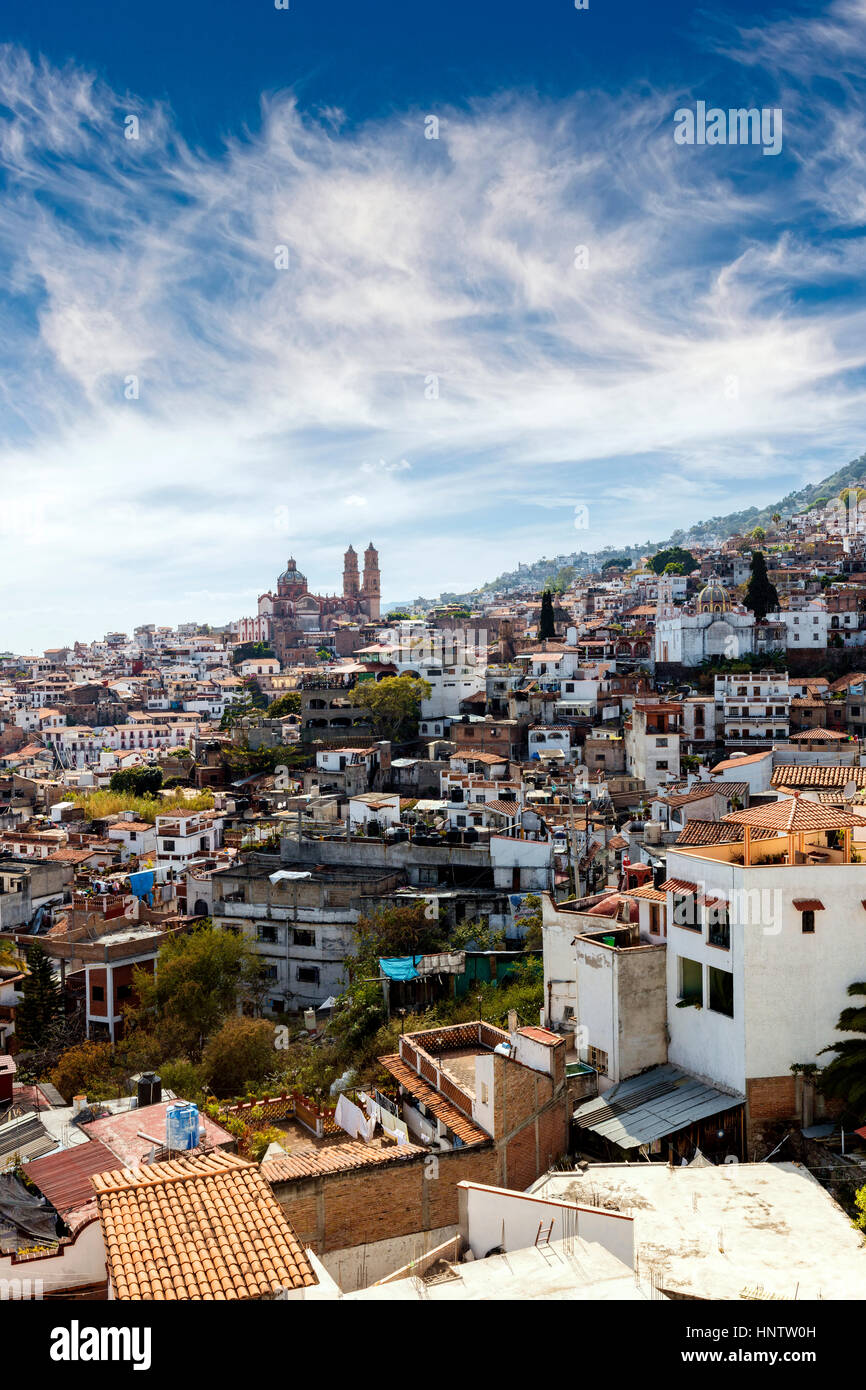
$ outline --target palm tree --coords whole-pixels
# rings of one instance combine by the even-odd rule
[[[836,1026],[839,1031],[861,1035],[855,1038],[845,1039],[822,1050],[838,1054],[821,1073],[819,1083],[822,1093],[828,1097],[843,1100],[860,1117],[866,1115],[866,981],[852,983],[847,990],[848,997],[860,997],[865,1001],[861,1006],[847,1007],[841,1013]]]

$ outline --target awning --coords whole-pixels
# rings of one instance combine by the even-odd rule
[[[824,905],[820,900],[806,899],[793,900],[793,905],[796,910],[801,912],[808,911],[813,911],[824,910]]]
[[[292,881],[308,879],[312,877],[311,871],[291,871],[281,870],[269,875],[269,881],[274,884],[284,880],[288,880]]]
[[[720,1091],[670,1065],[664,1065],[619,1084],[605,1094],[578,1107],[572,1117],[579,1128],[590,1130],[622,1149],[635,1149],[674,1134],[696,1122],[745,1104],[745,1097]]]

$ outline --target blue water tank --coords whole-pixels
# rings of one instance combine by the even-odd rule
[[[198,1146],[199,1138],[199,1115],[198,1108],[194,1103],[180,1102],[172,1102],[166,1109],[166,1147],[181,1151],[192,1150]]]

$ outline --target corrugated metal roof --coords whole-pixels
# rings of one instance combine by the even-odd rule
[[[107,1171],[117,1164],[116,1156],[103,1144],[95,1139],[56,1154],[52,1154],[29,1163],[26,1170],[27,1176],[39,1189],[60,1214],[64,1215],[94,1198],[94,1190],[90,1180],[91,1175]]]
[[[0,1127],[0,1159],[18,1154],[23,1161],[48,1153],[57,1148],[57,1141],[47,1131],[35,1113],[18,1120],[8,1121]]]
[[[575,1123],[581,1128],[589,1129],[623,1149],[636,1148],[675,1133],[689,1124],[743,1104],[746,1098],[722,1092],[670,1065],[665,1065],[619,1084],[603,1096],[578,1107],[574,1112]]]

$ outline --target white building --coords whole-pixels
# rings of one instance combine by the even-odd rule
[[[717,724],[727,742],[763,740],[773,743],[787,738],[789,730],[790,694],[787,672],[760,672],[740,675],[725,674],[715,676],[714,689],[717,711]]]
[[[798,1116],[797,1082],[792,1065],[826,1065],[822,1050],[844,1036],[835,1029],[851,983],[866,978],[866,924],[862,866],[851,862],[850,841],[855,828],[866,825],[860,817],[797,796],[729,815],[726,821],[744,827],[744,840],[694,848],[668,848],[666,892],[669,1062],[746,1098],[751,1147],[759,1144],[763,1125]],[[771,838],[754,839],[752,830],[776,832]]]

